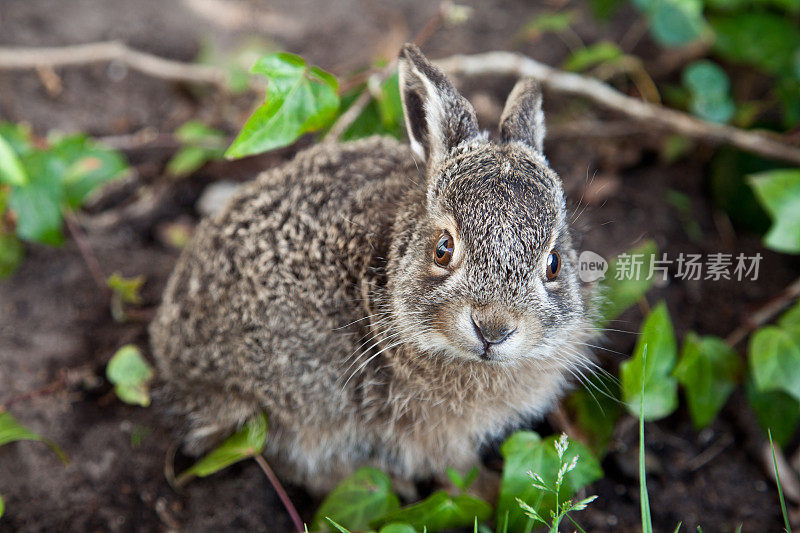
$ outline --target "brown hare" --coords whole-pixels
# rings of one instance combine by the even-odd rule
[[[545,414],[565,387],[567,373],[587,361],[582,344],[590,334],[590,291],[580,283],[561,182],[543,155],[544,127],[540,92],[532,80],[520,80],[508,98],[495,142],[479,130],[474,109],[414,45],[405,45],[400,58],[400,87],[411,148],[386,137],[316,146],[242,187],[220,213],[203,221],[176,266],[150,330],[153,351],[164,386],[164,397],[183,424],[180,430],[189,451],[201,452],[259,412],[267,412],[270,426],[265,453],[282,476],[317,493],[328,490],[360,465],[377,466],[401,481],[442,476],[448,466],[464,471],[479,462],[479,446],[532,416]]]

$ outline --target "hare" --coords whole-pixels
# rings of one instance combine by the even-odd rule
[[[149,330],[166,400],[182,422],[179,428],[188,452],[202,452],[259,412],[267,412],[270,426],[265,453],[281,477],[322,494],[361,465],[380,467],[398,480],[441,479],[447,466],[463,471],[479,463],[479,446],[531,417],[543,415],[566,387],[568,374],[588,361],[583,342],[591,332],[591,291],[579,281],[561,182],[543,155],[544,126],[540,91],[532,80],[520,80],[508,98],[495,142],[479,130],[474,109],[414,45],[408,45],[400,53],[400,86],[410,147],[382,137],[341,144],[321,144],[298,154],[294,160],[241,187],[222,212],[202,222],[168,282],[160,308]]]

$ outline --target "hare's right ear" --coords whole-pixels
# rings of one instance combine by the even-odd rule
[[[412,148],[419,157],[430,162],[443,158],[454,147],[479,135],[478,125],[474,109],[468,101],[458,93],[453,85],[440,70],[432,65],[414,44],[406,44],[401,51],[399,65],[399,83],[407,130]]]
[[[540,85],[531,78],[523,78],[517,82],[507,100],[500,121],[500,134],[504,142],[521,142],[528,145],[539,153],[543,153],[545,130],[544,115],[542,111],[542,99]]]

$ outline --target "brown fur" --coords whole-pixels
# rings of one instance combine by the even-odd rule
[[[360,465],[375,465],[402,479],[441,476],[448,465],[464,471],[477,462],[479,445],[529,416],[543,414],[564,388],[564,373],[582,362],[581,340],[587,336],[587,294],[579,285],[560,181],[548,167],[534,137],[519,128],[542,128],[538,98],[528,82],[507,103],[501,143],[489,142],[479,133],[472,108],[415,48],[407,46],[400,65],[408,132],[429,163],[418,167],[409,148],[389,139],[373,138],[346,144],[315,146],[242,188],[222,213],[203,222],[175,268],[150,331],[153,350],[171,409],[184,421],[181,431],[190,450],[201,451],[262,410],[269,415],[270,427],[266,453],[283,476],[317,491],[326,491]],[[467,321],[517,328],[508,340],[485,349]],[[432,248],[444,228],[452,232],[456,245],[453,262],[446,270],[433,264]],[[563,265],[557,281],[544,280],[543,264],[553,245],[559,250]]]

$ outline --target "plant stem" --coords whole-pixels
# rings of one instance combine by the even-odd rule
[[[106,280],[99,263],[88,242],[88,240],[80,227],[73,218],[71,213],[64,212],[64,219],[71,235],[75,241],[86,264],[97,286],[106,298],[110,297],[110,290],[106,284]]]
[[[254,459],[264,472],[280,499],[291,518],[297,532],[300,533],[304,532],[303,522],[298,512],[294,506],[284,488],[262,455],[259,454],[254,456]]]

